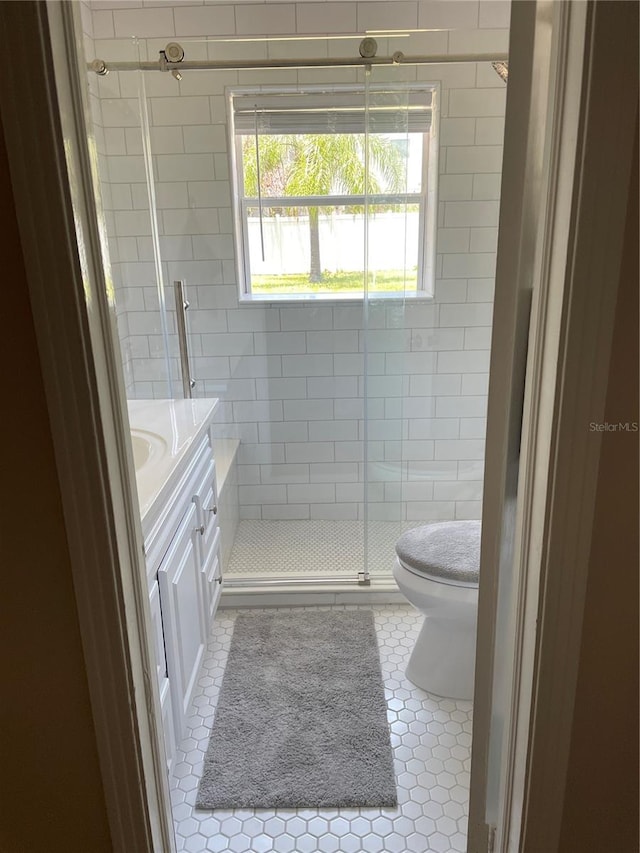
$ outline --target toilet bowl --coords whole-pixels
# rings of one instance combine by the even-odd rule
[[[416,642],[406,669],[406,675],[412,683],[433,694],[453,699],[469,700],[473,698],[481,525],[479,521],[454,521],[432,523],[408,531],[400,537],[396,545],[397,558],[393,574],[401,592],[426,618]]]

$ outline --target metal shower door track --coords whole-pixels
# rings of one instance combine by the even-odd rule
[[[263,576],[234,578],[228,574],[225,575],[225,589],[237,589],[245,587],[265,586],[276,587],[333,585],[348,586],[371,586],[371,580],[368,572],[359,572],[356,577],[332,576],[320,576],[306,577],[295,575],[288,577],[284,576],[268,577]],[[376,579],[388,581],[392,579],[392,574],[380,576]]]
[[[177,74],[190,70],[241,70],[323,68],[384,66],[417,65],[470,62],[504,62],[508,60],[508,53],[446,54],[441,54],[408,56],[398,51],[391,56],[378,57],[326,58],[260,59],[242,60],[196,60],[171,62],[167,60],[162,50],[158,61],[107,61],[97,58],[87,64],[88,69],[102,76],[106,75],[110,70],[119,71],[152,71],[171,72]]]

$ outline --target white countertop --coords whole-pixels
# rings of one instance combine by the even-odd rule
[[[188,451],[210,424],[218,402],[218,398],[197,399],[129,400],[128,405],[129,416],[136,469],[136,479],[141,518],[145,518],[171,477],[188,455]]]

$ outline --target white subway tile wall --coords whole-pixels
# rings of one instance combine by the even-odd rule
[[[216,428],[221,437],[239,438],[238,475],[241,517],[248,519],[362,519],[365,473],[372,519],[409,521],[480,517],[486,409],[506,89],[489,64],[471,62],[373,70],[376,80],[436,81],[441,85],[435,298],[430,302],[371,303],[365,332],[361,304],[246,305],[238,302],[224,87],[241,84],[350,83],[362,78],[352,69],[221,72],[187,71],[179,82],[168,74],[144,74],[157,214],[153,222],[143,155],[137,74],[112,72],[103,79],[89,73],[88,83],[127,392],[132,398],[168,396],[168,366],[179,389],[174,313],[168,310],[169,354],[165,355],[152,235],[157,228],[168,309],[172,306],[171,282],[178,277],[187,281],[191,346],[197,394],[221,398]],[[437,31],[411,34],[411,52],[466,53],[506,50],[508,41],[509,3],[502,0],[397,0],[393,3],[342,0],[221,4],[97,0],[81,4],[87,58],[120,59],[154,58],[168,40],[182,39],[190,57],[355,55],[364,30],[419,28]],[[209,42],[204,37],[297,35],[320,35],[308,41]],[[379,36],[380,54],[406,48],[406,39]],[[368,417],[367,471],[364,465],[364,417]],[[334,33],[354,37],[335,40],[321,38]]]

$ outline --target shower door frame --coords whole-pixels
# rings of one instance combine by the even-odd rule
[[[87,161],[73,159],[86,142],[77,102],[79,96],[75,45],[69,42],[70,5],[54,0],[47,4],[34,3],[8,4],[2,9],[2,32],[16,48],[0,83],[0,100],[36,331],[70,546],[70,555],[103,784],[115,851],[175,850],[168,793],[162,777],[163,748],[159,737],[157,687],[149,674],[148,628],[134,591],[144,562],[140,531],[130,487],[132,463],[123,414],[122,378],[118,368],[111,311],[103,285],[99,236],[92,216],[91,177]],[[601,387],[611,347],[605,316],[601,335],[581,340],[591,318],[576,316],[566,343],[574,346],[574,358],[557,366],[556,382],[575,389],[574,403],[593,406],[593,386]],[[555,669],[539,672],[531,698],[516,698],[516,708],[524,712],[551,687],[563,666],[577,667],[582,600],[565,602],[565,612],[573,617]],[[618,160],[614,191],[600,189],[597,200],[619,212],[625,175],[614,130],[628,135],[629,116],[617,115],[618,123],[600,142],[603,152]],[[600,447],[597,442],[567,444],[567,455],[552,474],[551,488],[561,474],[596,464]],[[536,771],[561,790],[566,773],[546,747],[533,738],[530,759],[536,758]],[[527,825],[547,822],[546,803],[528,796]],[[575,511],[583,519],[593,508],[593,495],[586,494]],[[593,296],[603,296],[604,283],[593,275],[587,279]],[[76,167],[77,195],[71,203],[68,167]],[[78,257],[76,223],[84,235],[84,270]],[[526,613],[525,625],[536,637],[536,613]],[[586,570],[577,562],[572,582],[584,582]],[[60,61],[56,68],[58,92],[53,84],[51,48]],[[582,64],[574,58],[564,73],[582,73]],[[554,505],[546,521],[564,522],[563,516]],[[590,224],[592,213],[581,207],[578,223]],[[613,246],[608,259],[619,262],[620,247]],[[64,138],[69,139],[71,160],[66,163]],[[548,203],[554,202],[557,186],[549,186]],[[600,51],[610,52],[610,40],[596,45]],[[571,705],[573,686],[568,683],[565,697]],[[541,533],[543,521],[532,517],[533,526]],[[477,719],[476,730],[490,721]],[[606,112],[607,99],[601,99],[600,109]],[[514,89],[527,83],[513,79]],[[105,689],[104,672],[112,674]],[[546,322],[558,320],[556,312]]]

